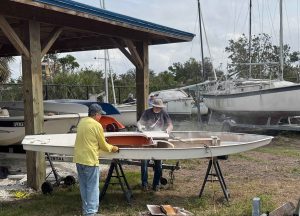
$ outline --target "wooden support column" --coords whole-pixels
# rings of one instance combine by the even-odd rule
[[[149,86],[149,60],[148,45],[147,41],[143,41],[136,44],[136,48],[140,59],[141,59],[142,63],[141,68],[140,67],[136,67],[136,88],[137,108],[137,119],[139,119],[141,115],[146,108],[148,108],[148,104]]]
[[[33,134],[39,134],[43,132],[44,120],[43,98],[42,83],[41,60],[40,26],[40,23],[33,21],[29,21],[24,24],[24,41],[29,50],[30,54],[29,58],[22,56],[23,87],[24,102],[25,135]],[[36,190],[40,190],[42,184],[45,180],[45,154],[41,152],[36,152],[26,151],[27,169],[27,182],[28,186],[33,188]]]

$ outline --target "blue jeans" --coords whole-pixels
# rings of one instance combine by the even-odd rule
[[[152,185],[153,189],[154,187],[159,185],[161,176],[162,176],[162,161],[160,160],[154,160],[154,176]],[[149,160],[142,160],[141,163],[141,174],[142,186],[147,186],[148,184],[148,168]]]
[[[78,175],[80,190],[82,202],[83,214],[84,216],[93,215],[98,212],[99,204],[99,181],[100,171],[98,166],[88,166],[76,163],[76,164]]]

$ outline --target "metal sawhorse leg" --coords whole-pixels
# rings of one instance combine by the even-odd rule
[[[217,180],[215,181],[219,181],[221,187],[224,195],[227,201],[229,201],[229,192],[222,173],[218,160],[218,158],[223,159],[228,158],[225,156],[221,156],[223,157],[215,157],[210,159],[209,162],[206,173],[205,178],[200,191],[199,196],[200,197],[201,197],[204,190],[205,185],[208,180],[208,176],[212,176],[217,177]],[[212,167],[213,165],[215,172],[216,173],[211,173]]]
[[[130,204],[130,201],[132,196],[132,192],[130,187],[128,183],[125,175],[120,161],[116,159],[113,159],[111,162],[107,177],[106,178],[104,186],[101,191],[99,198],[100,202],[103,199],[106,193],[109,184],[118,184],[120,185],[125,196],[126,201]],[[117,183],[112,183],[110,182],[112,177],[119,179]],[[113,173],[115,170],[116,175],[113,175]]]

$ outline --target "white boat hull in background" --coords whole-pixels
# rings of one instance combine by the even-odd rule
[[[112,115],[114,118],[125,126],[128,127],[136,126],[137,120],[136,104],[121,104],[114,106],[119,110],[120,114]]]
[[[185,99],[180,99],[164,102],[164,103],[166,106],[166,108],[165,108],[169,115],[180,116],[190,116],[192,113],[192,109],[194,102],[195,101],[191,98],[183,98]]]
[[[220,92],[222,91],[203,95],[206,106],[211,110],[218,113],[225,114],[232,117],[249,118],[260,120],[260,118],[273,118],[277,121],[281,118],[285,118],[291,116],[295,116],[300,115],[300,102],[299,98],[300,92],[300,85],[292,84],[292,86],[289,82],[283,81],[277,81],[278,83],[282,82],[283,84],[287,83],[287,86],[273,87],[271,85],[266,87],[259,90],[260,85],[256,85],[253,87],[257,87],[257,90],[250,91],[241,87],[233,89],[232,88],[230,93]],[[244,92],[240,91],[243,90]]]
[[[110,116],[114,117],[114,118],[125,126],[127,127],[136,126],[137,121],[136,110],[119,110],[120,114],[112,115]]]
[[[116,159],[153,159],[157,160],[166,159],[183,159],[206,158],[237,153],[250,150],[256,148],[269,144],[273,137],[261,135],[214,132],[209,132],[186,131],[182,132],[175,132],[171,134],[177,138],[167,140],[174,145],[174,148],[121,148],[119,153],[112,153],[102,152],[100,156],[101,158]],[[24,150],[47,152],[51,153],[69,155],[73,155],[75,139],[76,139],[76,134],[62,134],[58,135],[27,135],[22,142]],[[213,136],[220,138],[220,146],[211,146],[207,147],[202,144],[188,144],[188,141],[181,142],[182,139],[201,138],[209,138]],[[121,135],[125,133],[131,133],[129,132],[113,132],[113,136]],[[111,133],[106,133],[105,136],[110,136]],[[152,136],[148,132],[147,136]],[[157,131],[153,138],[157,135]]]
[[[60,103],[53,101],[44,101],[44,111],[45,113],[49,112],[60,113],[87,113],[88,111],[88,107],[84,105],[80,104],[70,103]],[[19,113],[21,114],[19,115],[23,115],[24,107],[24,102],[22,101],[11,102],[7,102],[3,101],[5,102],[0,102],[0,107],[3,108],[3,107],[9,110],[9,113],[14,113],[12,116],[17,116],[15,113]]]
[[[5,126],[0,126],[0,146],[7,146],[16,144],[20,144],[24,137],[25,137],[24,118],[23,116],[17,116],[19,117],[0,118],[0,124]],[[76,127],[81,117],[82,118],[88,116],[85,112],[80,114],[66,114],[62,115],[44,116],[44,134],[56,134],[69,133],[72,127]]]
[[[166,106],[165,110],[167,111],[169,115],[174,116],[189,117],[191,116],[194,104],[194,99],[187,94],[187,93],[180,89],[170,89],[166,90],[163,90],[149,93],[151,94],[149,95],[153,95],[157,98],[158,98],[162,99],[165,106]]]

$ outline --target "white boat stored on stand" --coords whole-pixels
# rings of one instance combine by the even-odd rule
[[[251,32],[251,15],[252,1],[250,1],[249,14],[250,21],[249,30],[249,63],[242,62],[231,64],[230,67],[243,66],[249,66],[249,70],[247,76],[243,75],[241,68],[235,68],[228,76],[226,81],[219,81],[210,89],[203,93],[204,102],[211,111],[214,120],[218,120],[220,116],[225,119],[235,122],[238,125],[274,126],[279,125],[281,121],[286,119],[292,116],[296,116],[300,115],[300,105],[299,100],[300,88],[300,84],[283,80],[285,67],[284,62],[283,27],[283,19],[282,15],[283,1],[279,1],[280,34],[279,37],[280,44],[278,52],[279,56],[279,62],[273,62],[269,59],[265,62],[253,62],[252,56],[260,56],[258,60],[262,57],[260,51],[252,54],[253,48],[251,46],[252,37]],[[259,68],[260,75],[256,77],[270,77],[270,79],[254,79],[252,72],[253,66],[264,66]],[[268,68],[273,65],[274,66],[279,65],[276,75],[271,73]]]
[[[111,144],[118,145],[120,149],[119,153],[111,153],[103,152],[100,158],[115,159],[188,159],[212,157],[237,153],[250,150],[256,148],[269,144],[273,137],[269,136],[249,134],[218,132],[194,131],[183,131],[181,132],[172,132],[170,136],[171,138],[165,133],[161,132],[149,132],[145,133],[135,132],[121,132],[105,133],[106,137]],[[22,142],[24,150],[37,151],[68,155],[73,155],[76,134],[54,134],[52,135],[29,135],[24,138]],[[122,140],[135,143],[135,146],[128,147],[128,143],[124,144]],[[115,141],[113,137],[117,138]]]
[[[123,104],[115,105],[115,106],[118,110],[121,113],[118,115],[113,115],[113,116],[116,120],[120,122],[124,125],[128,127],[135,126],[136,126],[137,121],[136,104],[129,103],[127,104]]]
[[[296,116],[300,115],[300,105],[299,101],[300,89],[300,85],[286,81],[274,80],[231,80],[222,82],[216,90],[208,93],[203,93],[204,101],[208,108],[214,112],[220,113],[235,119],[237,118],[239,123],[244,123],[264,124],[268,121],[272,124],[277,124],[280,119],[289,117],[290,116]]]
[[[59,114],[68,113],[87,113],[88,111],[88,107],[82,104],[77,104],[69,102],[61,103],[48,100],[50,101],[45,101],[43,102],[44,106],[44,112],[47,113],[61,113]],[[24,102],[22,101],[1,101],[0,103],[0,107],[8,110],[10,116],[22,116],[24,111]]]
[[[0,118],[0,146],[7,146],[16,144],[20,144],[25,135],[24,120],[24,116],[16,116],[12,117],[4,117]],[[44,134],[52,134],[67,133],[72,131],[72,129],[76,127],[80,119],[87,116],[87,113],[79,113],[75,114],[71,114],[53,115],[49,116],[45,115],[44,118]]]
[[[149,93],[151,94],[149,95],[154,95],[155,98],[159,98],[162,99],[164,104],[165,104],[166,108],[165,108],[169,115],[178,116],[189,116],[192,114],[193,110],[194,102],[195,104],[194,99],[181,89],[171,89],[167,90],[163,90]]]

